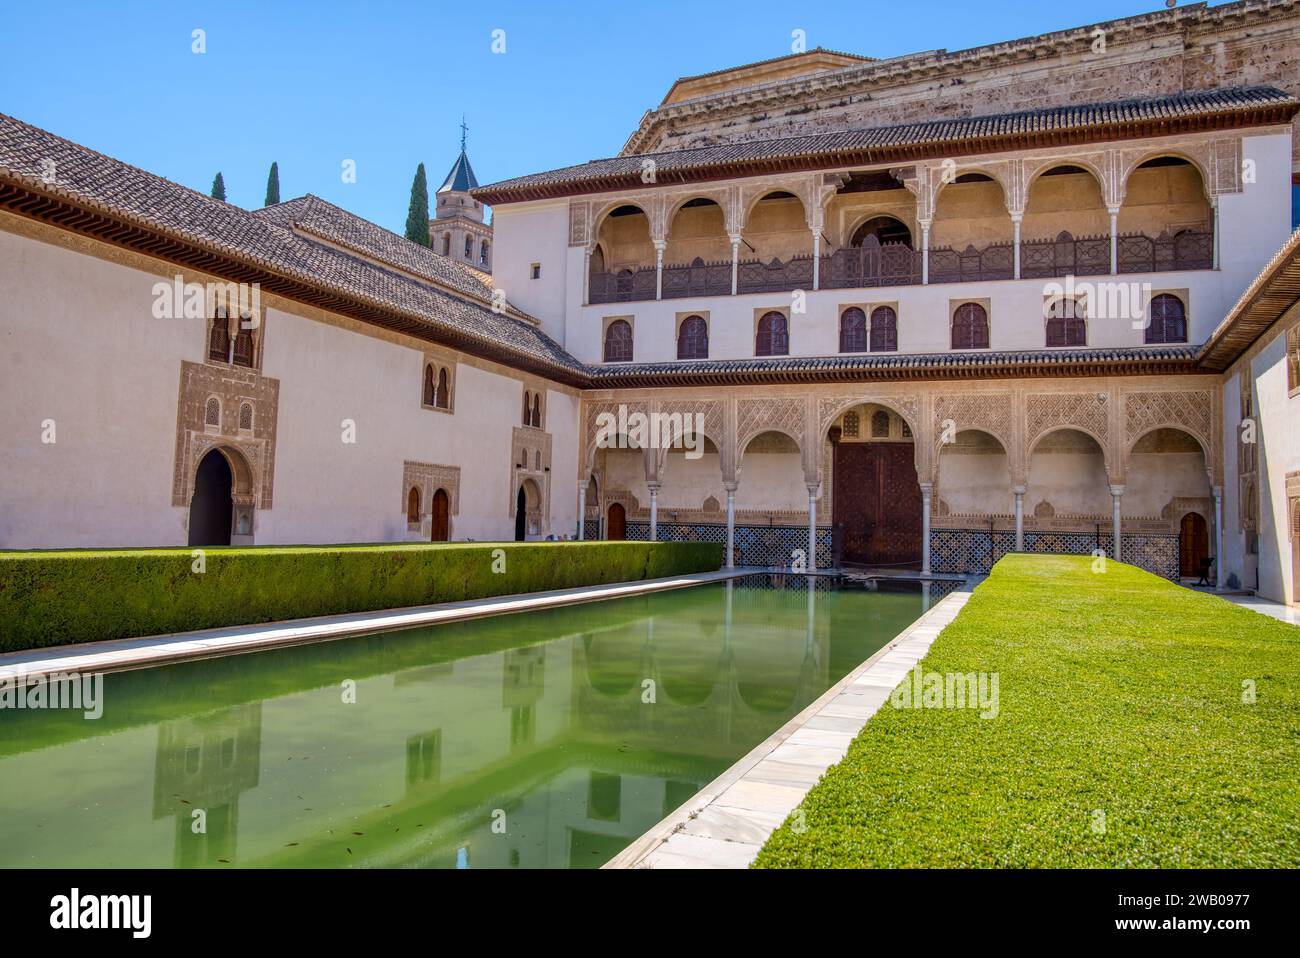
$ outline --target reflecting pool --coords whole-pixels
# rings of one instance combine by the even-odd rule
[[[104,676],[102,717],[92,721],[73,711],[0,709],[0,867],[598,867],[691,796],[917,618],[943,587],[901,583],[863,592],[830,578],[767,574],[643,596],[361,637]]]

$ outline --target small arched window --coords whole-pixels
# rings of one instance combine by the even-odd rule
[[[1067,298],[1060,298],[1053,301],[1049,307],[1046,328],[1046,346],[1051,347],[1080,347],[1086,345],[1086,333],[1085,308],[1079,300]]]
[[[407,521],[412,524],[420,522],[420,493],[418,487],[413,486],[409,491],[407,501]]]
[[[424,405],[431,406],[435,405],[435,385],[433,375],[433,368],[431,364],[426,364],[424,370],[422,394],[422,402]]]
[[[841,314],[840,321],[840,340],[839,351],[845,353],[866,351],[867,345],[865,313],[860,308],[850,307]]]
[[[464,247],[464,254],[467,259],[472,258],[473,246],[473,237],[467,234],[465,238]]]
[[[252,321],[250,316],[245,315],[240,317],[234,340],[232,359],[233,364],[249,367],[253,366],[253,356],[254,348],[252,328],[250,328]]]
[[[872,415],[871,432],[872,438],[888,438],[890,433],[890,425],[889,414],[883,410],[878,410]]]
[[[523,409],[522,424],[526,426],[531,425],[531,391],[525,390],[523,396]]]
[[[1146,329],[1145,343],[1187,343],[1187,331],[1185,307],[1181,299],[1171,294],[1159,294],[1151,300],[1149,308],[1149,322]]]
[[[897,351],[897,317],[894,309],[887,306],[880,306],[873,310],[871,315],[870,348],[871,352],[886,351]]]
[[[540,393],[535,393],[533,397],[533,403],[531,417],[531,425],[537,428],[541,428],[542,424],[542,420],[540,398]]]
[[[217,309],[212,322],[209,345],[209,360],[224,362],[228,361],[229,341],[229,321],[224,309]]]
[[[534,462],[534,470],[540,471],[542,467],[542,460],[540,449],[535,451]]]
[[[479,257],[481,265],[487,265],[489,245],[487,241],[483,241],[480,246],[480,255]]]
[[[679,329],[677,348],[677,359],[704,359],[708,357],[708,331],[707,324],[701,316],[690,316],[683,320]]]
[[[450,233],[444,233],[442,240],[442,254],[445,256],[449,256],[450,252],[450,246],[451,238]]]
[[[220,401],[215,397],[210,397],[206,402],[204,419],[205,425],[220,426]]]
[[[246,402],[240,405],[238,425],[240,430],[251,430],[253,426],[253,408],[251,404]]]
[[[987,313],[982,305],[974,303],[964,303],[957,308],[953,315],[951,338],[951,349],[964,349],[989,348],[989,330]]]
[[[789,346],[788,325],[787,319],[781,312],[773,311],[761,316],[757,328],[755,350],[755,356],[775,356],[788,355]]]
[[[625,320],[618,319],[610,323],[606,329],[604,343],[604,362],[631,362],[633,353],[633,337],[631,325]]]
[[[440,368],[436,387],[434,404],[437,408],[446,409],[450,409],[449,392],[449,380],[448,373],[446,368]]]

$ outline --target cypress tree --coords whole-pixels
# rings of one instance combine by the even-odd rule
[[[214,198],[224,201],[226,200],[226,192],[222,174],[219,170],[213,181],[210,195]]]
[[[271,166],[268,178],[266,194],[264,206],[270,206],[280,203],[280,188],[278,172],[278,162],[273,162]]]
[[[405,231],[405,238],[426,247],[430,247],[429,224],[429,200],[426,175],[424,164],[421,162],[418,166],[412,185]]]

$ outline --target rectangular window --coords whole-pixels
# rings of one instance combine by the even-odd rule
[[[533,263],[530,267],[530,278],[535,280],[540,278],[541,272],[541,267],[540,263]]]

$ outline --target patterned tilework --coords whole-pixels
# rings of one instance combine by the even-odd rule
[[[584,538],[587,540],[596,540],[600,538],[600,519],[587,519],[584,523]]]
[[[1015,536],[1013,531],[996,531],[931,529],[931,567],[933,572],[985,574],[1003,556],[1014,551]],[[1179,543],[1177,534],[1129,534],[1124,539],[1124,561],[1166,578],[1178,580]],[[1089,554],[1099,548],[1113,558],[1112,537],[1110,533],[1052,532],[1025,531],[1025,552],[1049,554]]]
[[[755,566],[789,566],[794,549],[807,550],[807,528],[794,527],[738,525],[735,529],[736,564]],[[657,527],[660,541],[697,541],[726,542],[726,524],[697,524],[660,522]],[[819,525],[817,539],[817,564],[819,568],[829,568],[832,562],[831,528]],[[626,537],[630,540],[645,541],[649,539],[649,523],[629,521],[626,526]]]

